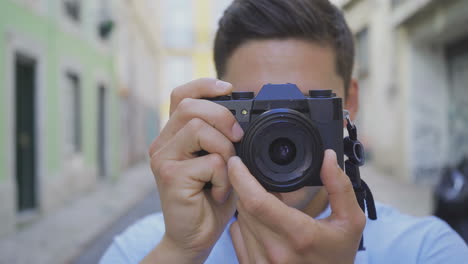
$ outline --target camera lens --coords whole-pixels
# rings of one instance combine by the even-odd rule
[[[284,108],[277,108],[265,112],[254,118],[245,132],[243,139],[239,145],[238,154],[242,159],[250,171],[265,188],[270,191],[281,192],[288,192],[296,190],[310,183],[320,183],[319,174],[323,159],[323,143],[319,131],[309,118],[300,112],[292,109]]]
[[[278,138],[272,142],[269,148],[269,155],[272,161],[279,165],[286,165],[290,163],[295,159],[296,155],[296,147],[295,145],[290,139],[286,138]]]

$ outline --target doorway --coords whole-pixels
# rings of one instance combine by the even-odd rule
[[[35,110],[36,108],[35,101],[37,89],[36,84],[37,64],[36,59],[17,53],[14,56],[14,73],[15,103],[15,157],[17,200],[17,211],[21,212],[35,209],[37,206],[36,183],[37,185],[36,147]]]
[[[450,102],[448,111],[449,117],[449,131],[452,160],[455,164],[449,164],[454,165],[462,160],[464,158],[468,158],[468,36],[466,38],[452,45],[449,45],[447,49],[447,54],[449,67],[450,85],[449,98]]]
[[[97,126],[98,131],[97,132],[97,156],[98,170],[98,174],[101,178],[105,178],[108,174],[107,161],[107,149],[108,145],[107,140],[106,134],[107,136],[107,110],[106,112],[108,102],[107,101],[107,88],[103,85],[99,85],[98,90],[98,99],[97,103],[98,103],[97,107],[98,111]]]

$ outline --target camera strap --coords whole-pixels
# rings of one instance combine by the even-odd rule
[[[364,152],[364,148],[361,142],[357,138],[357,129],[355,125],[351,120],[348,111],[344,109],[344,117],[347,123],[346,125],[348,133],[348,136],[344,140],[344,152],[348,159],[345,162],[345,172],[350,179],[359,205],[365,214],[367,208],[367,217],[372,220],[377,220],[377,214],[374,201],[373,196],[369,187],[361,178],[359,168],[361,166],[365,164]],[[363,244],[364,239],[362,236],[358,251],[366,250]]]

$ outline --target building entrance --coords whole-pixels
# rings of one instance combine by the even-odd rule
[[[461,41],[449,46],[447,50],[450,77],[449,106],[449,121],[450,151],[453,158],[451,160],[454,164],[459,163],[464,157],[468,157],[468,38]]]
[[[20,54],[16,54],[14,62],[15,104],[15,146],[17,201],[17,211],[21,212],[31,209],[35,209],[37,205],[36,196],[36,132],[35,125],[36,115],[35,117],[36,77],[36,61],[30,57]]]

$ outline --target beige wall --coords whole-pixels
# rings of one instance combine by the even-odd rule
[[[365,142],[375,165],[395,176],[410,181],[434,183],[440,173],[440,168],[449,164],[453,158],[449,149],[448,110],[450,102],[448,72],[445,47],[456,40],[468,35],[467,22],[468,2],[463,0],[453,1],[403,1],[400,5],[392,6],[391,0],[355,0],[353,1],[341,1],[340,5],[353,32],[357,33],[367,26],[369,34],[368,41],[369,73],[361,90],[361,107],[358,119]]]
[[[162,83],[161,79],[160,70],[163,66],[158,55],[158,19],[150,19],[158,16],[158,1],[119,1],[117,18],[118,18],[115,65],[121,103],[120,126],[122,150],[120,154],[121,166],[126,168],[146,158],[149,144],[159,130],[159,119],[160,97]]]

